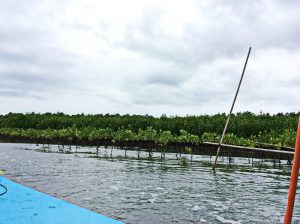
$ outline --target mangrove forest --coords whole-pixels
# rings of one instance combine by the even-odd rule
[[[130,142],[145,144],[154,147],[157,145],[162,146],[170,144],[197,145],[205,142],[218,143],[226,121],[226,114],[191,116],[180,117],[163,115],[159,117],[155,117],[147,115],[131,115],[107,114],[87,115],[81,114],[73,115],[69,115],[61,113],[46,113],[42,114],[32,113],[11,113],[4,115],[0,115],[0,137],[2,142],[20,142],[58,144],[101,145],[104,141],[106,145],[126,145]],[[254,114],[250,112],[233,114],[229,126],[224,143],[232,145],[252,147],[257,147],[277,149],[293,148],[295,143],[296,130],[299,113],[279,113],[275,115],[271,115],[267,113]]]

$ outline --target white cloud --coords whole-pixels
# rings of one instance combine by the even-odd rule
[[[136,1],[100,1],[92,0],[80,1],[38,1],[32,0],[24,2],[3,0],[1,4],[0,15],[0,93],[1,113],[14,112],[30,112],[62,111],[68,113],[130,113],[159,115],[163,113],[180,115],[225,112],[229,109],[239,78],[249,45],[254,46],[235,111],[258,111],[273,112],[299,111],[299,68],[300,50],[299,46],[300,6],[297,1],[250,1],[246,2],[234,1]]]

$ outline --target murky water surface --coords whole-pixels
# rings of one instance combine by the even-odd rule
[[[227,159],[222,160],[217,175],[213,175],[211,163],[214,159],[207,156],[194,156],[192,164],[185,160],[176,160],[175,154],[169,154],[163,164],[159,159],[151,160],[147,159],[147,153],[143,152],[139,161],[137,157],[137,152],[128,150],[126,160],[123,150],[113,149],[110,159],[111,149],[100,149],[99,153],[100,159],[90,152],[95,152],[96,148],[81,148],[77,149],[73,148],[70,154],[58,152],[57,146],[52,146],[50,152],[40,151],[41,146],[18,144],[0,144],[0,169],[5,170],[5,176],[41,191],[47,193],[128,223],[270,223],[282,223],[286,204],[290,167],[283,161],[281,167],[275,166],[270,162],[255,160],[253,169],[247,159],[235,159],[234,164],[229,166]],[[296,202],[294,223],[300,223],[300,213],[299,198]],[[159,158],[160,154],[153,155]]]

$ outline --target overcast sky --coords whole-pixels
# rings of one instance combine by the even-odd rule
[[[300,1],[269,1],[265,0],[238,1],[166,0],[162,1],[148,0],[112,0],[108,1],[92,0],[25,0],[0,0],[0,113],[17,112],[36,112],[93,113],[148,114],[158,116],[162,114],[173,115],[211,114],[229,111],[240,76],[249,46],[253,47],[240,93],[234,111],[271,112],[269,113],[300,111]]]

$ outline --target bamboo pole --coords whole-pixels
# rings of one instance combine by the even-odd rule
[[[229,113],[227,117],[227,119],[221,138],[218,147],[217,152],[214,163],[213,170],[215,174],[215,169],[218,157],[220,152],[221,146],[224,140],[225,134],[228,127],[230,118],[236,101],[238,93],[239,93],[240,88],[244,75],[248,60],[250,55],[251,49],[251,47],[250,46],[248,52],[247,56],[243,69],[242,73],[238,86],[233,102]]]
[[[295,199],[296,194],[298,177],[299,173],[300,161],[300,117],[299,119],[298,126],[298,130],[297,135],[295,148],[294,157],[291,175],[290,179],[290,183],[288,196],[288,200],[286,212],[284,220],[284,224],[291,224],[292,220],[293,211]]]

